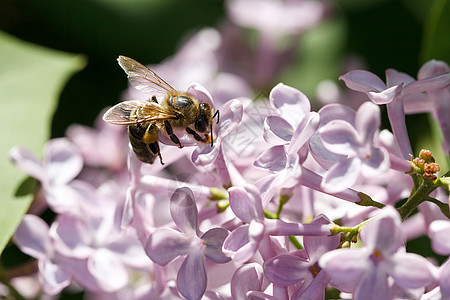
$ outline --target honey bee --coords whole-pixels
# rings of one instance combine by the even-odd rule
[[[129,82],[137,89],[144,92],[163,94],[164,98],[160,104],[154,94],[149,100],[134,100],[124,101],[110,108],[103,116],[103,120],[112,124],[127,125],[130,143],[135,154],[142,162],[152,164],[158,155],[161,164],[164,164],[162,158],[158,141],[158,132],[164,131],[179,148],[183,147],[179,139],[173,132],[173,128],[183,128],[199,142],[213,144],[212,128],[213,120],[217,114],[219,123],[219,111],[214,112],[212,107],[209,103],[200,102],[190,94],[178,92],[149,68],[128,57],[119,56],[118,63],[128,76]]]

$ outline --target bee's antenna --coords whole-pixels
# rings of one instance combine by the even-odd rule
[[[220,123],[219,122],[220,117],[219,110],[216,110],[216,111],[213,116],[213,120],[217,114],[217,120],[216,124]]]
[[[212,121],[211,124],[211,129],[210,127],[211,135],[211,147],[213,147],[213,140],[214,142],[213,135],[213,130]],[[213,116],[213,120],[217,114],[217,122],[216,124],[220,123],[219,122],[220,115],[219,114],[219,110],[216,110],[216,111]]]

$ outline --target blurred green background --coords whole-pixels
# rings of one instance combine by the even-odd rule
[[[2,112],[1,125],[0,192],[0,252],[20,220],[27,207],[31,197],[13,197],[16,189],[24,175],[13,167],[6,157],[11,146],[20,144],[40,156],[43,143],[50,137],[63,136],[67,127],[74,123],[91,125],[102,109],[116,103],[127,84],[125,75],[116,62],[117,55],[126,55],[146,64],[155,64],[174,54],[188,34],[207,26],[218,27],[226,17],[223,0],[0,0],[0,108]],[[329,18],[321,25],[306,33],[301,40],[298,57],[280,79],[312,96],[317,83],[324,79],[336,80],[342,71],[342,59],[350,55],[357,55],[365,61],[367,69],[384,79],[384,71],[389,67],[415,76],[422,63],[433,57],[450,63],[450,9],[448,0],[340,0],[330,2],[332,9]],[[415,116],[408,119],[415,144],[431,135],[424,130],[423,116]],[[423,136],[417,135],[416,129],[423,132]]]

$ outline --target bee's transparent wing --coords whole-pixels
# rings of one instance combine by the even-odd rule
[[[143,92],[167,94],[168,93],[176,93],[176,90],[172,87],[155,73],[145,66],[134,60],[128,57],[123,56],[119,56],[118,63],[128,76],[129,82],[137,89]]]
[[[123,125],[128,125],[140,123],[149,121],[158,120],[162,120],[173,119],[178,116],[167,110],[157,103],[143,100],[130,100],[128,101],[124,101],[110,108],[103,116],[103,120],[107,122],[112,124]]]

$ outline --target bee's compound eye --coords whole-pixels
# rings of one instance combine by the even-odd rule
[[[204,116],[202,115],[201,114],[197,120],[196,120],[195,124],[195,128],[197,132],[203,133],[207,131],[207,123]]]
[[[193,104],[193,101],[189,98],[185,96],[179,95],[181,96],[171,96],[170,99],[171,104],[176,107],[180,108],[184,108],[189,106]]]

